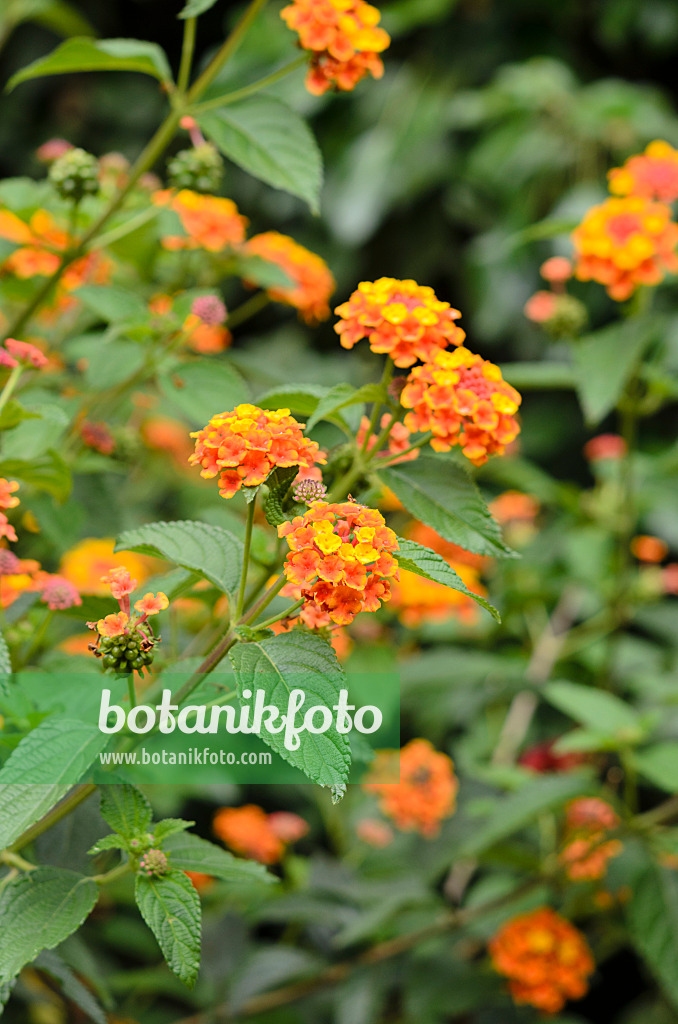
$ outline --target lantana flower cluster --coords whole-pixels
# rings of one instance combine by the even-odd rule
[[[568,1000],[581,998],[587,991],[589,977],[596,967],[585,937],[568,921],[547,906],[510,919],[489,942],[489,950],[494,968],[509,979],[509,987],[515,1003],[531,1005],[545,1013],[552,1014],[559,1012]]]
[[[452,760],[446,755],[436,750],[427,739],[414,739],[399,751],[380,751],[371,766],[368,779],[363,785],[364,791],[378,795],[381,812],[392,821],[398,829],[405,831],[415,831],[428,838],[433,838],[439,833],[441,822],[455,812],[458,784]]]
[[[278,266],[291,280],[291,285],[272,286],[266,290],[271,299],[294,307],[308,324],[314,324],[326,319],[330,316],[329,299],[335,288],[334,277],[323,259],[289,237],[276,231],[269,231],[254,236],[247,241],[244,248],[246,254],[258,256],[265,260]]]
[[[383,75],[383,64],[379,54],[389,46],[390,38],[387,32],[379,26],[380,16],[378,9],[362,0],[294,0],[281,11],[281,16],[291,30],[298,32],[300,46],[311,52],[311,63],[306,82],[307,90],[315,95],[321,95],[333,87],[341,91],[351,91],[360,80],[368,74],[378,79]]]
[[[102,577],[101,582],[109,586],[111,594],[119,602],[119,611],[105,616],[96,622],[87,622],[88,628],[97,631],[97,641],[89,647],[97,657],[102,657],[103,666],[124,674],[142,670],[151,664],[153,648],[160,640],[155,636],[148,618],[169,607],[169,600],[163,592],[147,593],[133,604],[136,615],[132,614],[130,596],[139,584],[125,567],[118,566]]]
[[[609,839],[608,833],[619,826],[620,820],[614,809],[605,801],[596,797],[586,797],[571,801],[566,808],[566,827],[565,842],[559,858],[567,876],[572,880],[598,880],[605,876],[608,861],[621,853],[623,845],[619,839]]]
[[[290,409],[264,410],[251,404],[241,404],[232,411],[214,416],[205,428],[190,435],[196,439],[194,453],[190,456],[189,463],[202,466],[201,476],[208,478],[219,476],[219,493],[225,498],[230,498],[243,487],[255,487],[262,483],[276,467],[286,468],[296,466],[308,468],[325,461],[317,443],[305,437],[302,432],[304,425],[297,422],[290,414]]]
[[[399,550],[396,535],[387,527],[381,513],[350,500],[343,503],[313,502],[306,513],[280,525],[278,529],[279,536],[286,539],[290,549],[283,570],[288,581],[304,600],[301,617],[308,626],[329,625],[330,621],[340,626],[349,624],[360,611],[375,611],[390,598],[392,580],[397,579],[398,565],[393,553]]]
[[[268,814],[258,805],[246,805],[241,807],[224,807],[217,812],[213,821],[214,834],[236,853],[268,865],[278,863],[285,854],[287,847],[305,836],[309,830],[307,822],[296,814],[284,811]]]

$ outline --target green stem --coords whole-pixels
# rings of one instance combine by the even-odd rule
[[[2,411],[9,400],[16,386],[23,371],[23,367],[19,364],[11,370],[11,372],[0,395],[0,412]],[[10,337],[13,335],[9,334],[6,336]]]
[[[132,709],[136,707],[136,696],[133,673],[130,673],[127,677],[127,684],[128,694],[130,702],[130,708]]]
[[[433,436],[431,432],[427,432],[420,440],[413,444],[402,452],[388,459],[379,459],[378,464],[379,468],[386,468],[403,459],[403,457],[411,453],[411,452],[419,449],[427,444]]]
[[[260,291],[246,300],[227,316],[226,326],[231,330],[238,326],[255,315],[264,308],[271,301],[267,291]]]
[[[130,218],[123,223],[99,236],[97,239],[97,244],[100,248],[104,248],[116,242],[125,237],[152,220],[158,217],[163,208],[156,206],[151,206]]]
[[[198,114],[238,102],[265,89],[279,81],[295,70],[308,63],[308,55],[305,53],[276,71],[248,85],[219,97],[203,102],[192,108],[194,113]]]
[[[54,614],[53,610],[48,610],[41,623],[35,633],[32,641],[27,651],[22,660],[23,665],[28,665],[36,652],[40,649],[46,633],[51,622]]]
[[[382,406],[382,401],[376,401],[373,406],[371,417],[360,451],[361,457],[367,453],[370,439],[378,422]],[[394,366],[390,358],[387,358],[380,383],[380,385],[385,392],[393,376]]]
[[[195,45],[197,20],[194,16],[186,19],[184,26],[181,61],[177,81],[177,87],[179,94],[184,95],[189,83]]]
[[[268,0],[253,0],[237,24],[208,66],[195,82],[188,93],[188,101],[192,104],[200,97],[217,76],[222,68],[239,47],[249,27],[266,4]]]
[[[256,502],[256,496],[248,505],[245,537],[244,541],[243,560],[240,583],[237,601],[234,618],[236,622],[241,618],[243,609],[250,556],[252,533]]]
[[[290,616],[304,604],[305,598],[301,597],[299,600],[282,612],[260,623],[256,623],[256,629],[262,629],[266,628]]]
[[[133,872],[133,868],[130,862],[124,862],[107,872],[92,876],[90,879],[100,885],[107,884],[127,875]]]
[[[6,849],[0,856],[0,861],[17,869],[24,872],[29,872],[35,870],[37,865],[30,863],[18,854]]]
[[[287,580],[285,576],[281,574],[278,578],[250,610],[242,620],[242,624],[248,625],[252,623],[257,617],[274,599],[280,592],[286,584]]]

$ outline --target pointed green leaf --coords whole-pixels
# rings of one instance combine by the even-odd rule
[[[161,375],[158,381],[160,389],[166,398],[185,416],[195,425],[201,427],[214,415],[232,409],[237,405],[248,400],[248,388],[239,373],[231,363],[219,359],[202,359],[179,366],[170,373]]]
[[[7,87],[9,92],[22,82],[43,76],[90,71],[118,71],[139,72],[150,75],[164,82],[171,82],[172,75],[165,53],[157,44],[136,39],[118,39],[96,40],[82,37],[67,40],[44,58],[40,58],[18,72],[10,80]]]
[[[604,736],[614,736],[624,742],[637,742],[642,739],[645,731],[641,719],[631,707],[614,694],[591,687],[564,681],[554,681],[543,688],[543,694],[550,703],[582,725]]]
[[[463,593],[471,598],[488,611],[498,621],[502,621],[498,611],[487,601],[481,596],[468,589],[460,577],[443,557],[431,549],[406,539],[398,538],[399,549],[395,556],[400,568]]]
[[[197,17],[214,6],[217,0],[189,0],[181,11],[178,16],[181,19]]]
[[[626,906],[626,913],[629,932],[632,942],[645,961],[648,967],[658,980],[674,1007],[678,1010],[678,877],[675,871],[648,862],[631,886],[632,898]]]
[[[187,871],[201,872],[234,884],[257,883],[277,883],[276,877],[268,872],[264,866],[254,861],[239,859],[212,843],[192,834],[183,833],[169,836],[162,847],[169,856],[172,867]]]
[[[73,294],[84,303],[86,308],[108,323],[114,323],[132,320],[145,320],[148,316],[148,306],[135,291],[114,286],[87,285],[76,290]]]
[[[633,316],[627,320],[607,327],[579,340],[573,347],[575,383],[584,414],[589,425],[596,425],[615,407],[630,377],[657,330],[657,323],[650,319],[639,320]]]
[[[57,953],[44,949],[35,962],[35,966],[58,982],[62,997],[74,1003],[95,1024],[109,1024],[107,1015],[93,994],[76,976],[71,969]]]
[[[198,893],[188,878],[182,871],[173,869],[163,876],[149,878],[138,874],[136,878],[135,897],[140,913],[155,936],[170,969],[189,987],[194,986],[200,966],[201,946],[201,907]]]
[[[165,839],[175,834],[180,833],[195,825],[195,822],[182,819],[167,818],[153,825],[152,832],[157,843],[163,843]]]
[[[333,415],[345,408],[357,404],[363,404],[369,402],[383,401],[385,396],[385,389],[377,384],[368,384],[357,390],[347,383],[340,383],[331,388],[328,392],[318,403],[307,424],[307,430],[311,430],[316,423],[324,419],[332,419]]]
[[[120,785],[108,785],[100,787],[100,812],[102,817],[115,832],[127,838],[131,838],[149,831],[152,819],[152,809],[144,794],[134,786],[126,784]]]

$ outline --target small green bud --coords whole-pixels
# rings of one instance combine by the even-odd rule
[[[99,168],[97,159],[82,149],[76,148],[69,150],[51,164],[48,177],[62,199],[78,204],[85,196],[98,194],[99,188]]]
[[[168,163],[168,180],[171,188],[188,189],[203,193],[212,193],[218,191],[223,177],[223,161],[215,147],[209,143],[204,143],[194,148],[183,150],[176,154]]]

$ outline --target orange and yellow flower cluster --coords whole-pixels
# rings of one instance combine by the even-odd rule
[[[267,293],[271,299],[294,307],[308,324],[313,324],[326,319],[330,315],[329,300],[335,288],[335,282],[332,274],[324,260],[289,237],[273,230],[252,237],[245,245],[245,253],[257,256],[280,267],[292,282],[289,286],[268,287]]]
[[[285,468],[295,466],[308,468],[325,461],[317,443],[305,437],[302,432],[304,425],[297,422],[290,414],[289,408],[270,411],[248,404],[241,404],[231,412],[218,414],[200,431],[191,434],[196,440],[194,453],[188,458],[191,465],[201,465],[201,477],[212,478],[219,475],[219,493],[225,498],[230,498],[243,487],[252,487],[260,485],[276,467]]]
[[[162,591],[155,594],[149,592],[135,602],[134,606],[137,616],[131,616],[130,594],[138,587],[138,581],[132,578],[130,572],[125,568],[120,566],[113,569],[101,578],[101,582],[109,586],[112,595],[119,603],[120,611],[106,616],[93,623],[88,623],[89,628],[96,629],[99,636],[110,638],[129,634],[136,632],[149,639],[153,636],[151,626],[146,624],[148,617],[157,614],[168,607],[170,601]]]
[[[290,548],[283,571],[290,584],[300,589],[300,596],[305,599],[301,618],[309,625],[348,625],[360,611],[375,611],[390,598],[391,579],[397,578],[398,566],[393,554],[398,548],[396,536],[385,524],[382,513],[350,501],[341,503],[311,502],[308,512],[278,526],[279,536],[285,537]]]
[[[247,805],[237,808],[226,807],[220,809],[213,818],[213,832],[234,852],[268,865],[274,864],[280,861],[286,851],[287,846],[304,837],[309,831],[308,824],[300,817],[289,812],[275,812],[268,815],[261,807],[254,805]]]
[[[568,877],[576,881],[601,879],[606,873],[608,861],[622,852],[622,842],[607,837],[608,832],[618,827],[620,820],[613,808],[606,802],[596,796],[572,800],[566,808],[566,841],[559,859]]]
[[[489,943],[489,950],[495,970],[509,979],[509,987],[515,1003],[531,1005],[547,1014],[557,1014],[569,999],[580,999],[587,992],[589,975],[593,973],[595,965],[585,938],[573,925],[550,908],[544,907],[516,917],[507,922]]]
[[[155,192],[152,197],[153,204],[169,208],[177,214],[186,234],[182,236],[165,236],[162,241],[163,247],[171,251],[182,249],[204,249],[209,252],[217,253],[228,247],[241,244],[245,238],[247,219],[239,213],[235,203],[231,199],[198,193],[185,188],[177,192],[168,189]]]
[[[294,0],[281,11],[281,16],[291,30],[298,32],[301,47],[312,52],[311,64],[306,81],[307,90],[315,95],[321,95],[333,87],[341,91],[351,91],[364,76],[369,74],[378,79],[383,75],[383,64],[379,56],[391,43],[387,32],[379,26],[380,12],[373,6],[361,0]]]
[[[452,352],[439,350],[432,361],[412,370],[401,395],[401,405],[410,410],[405,418],[405,425],[412,431],[433,432],[431,446],[437,451],[446,451],[459,444],[465,456],[476,465],[482,465],[491,454],[504,452],[505,446],[514,440],[520,431],[514,416],[521,402],[520,394],[504,381],[500,370],[496,365],[462,347]]]
[[[427,739],[414,739],[399,751],[382,751],[378,753],[371,767],[369,778],[362,786],[366,792],[376,794],[379,798],[381,811],[402,831],[415,831],[430,839],[438,834],[441,822],[455,812],[458,784],[452,760],[446,755],[437,751]]]
[[[612,194],[618,196],[634,195],[656,200],[662,203],[671,203],[678,199],[678,151],[664,140],[655,140],[648,145],[643,153],[631,156],[622,167],[612,169],[608,174],[609,189]]]
[[[400,280],[384,277],[374,282],[361,282],[349,299],[334,310],[341,320],[334,326],[344,349],[352,349],[362,338],[367,338],[373,352],[389,355],[397,367],[410,367],[419,360],[426,362],[433,360],[439,351],[451,345],[461,345],[465,337],[464,331],[453,322],[462,315],[448,303],[438,299],[432,288],[418,285],[414,280]]]

